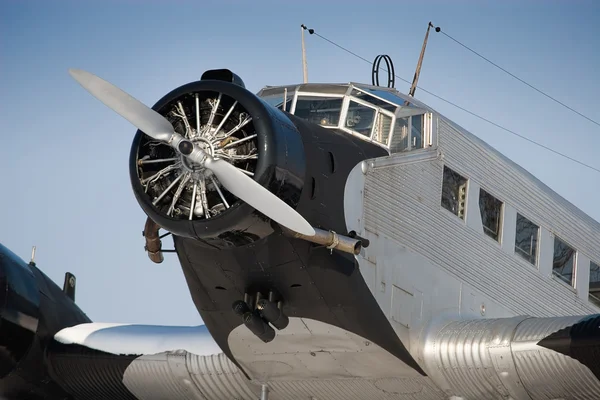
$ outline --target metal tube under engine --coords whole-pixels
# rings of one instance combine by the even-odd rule
[[[317,228],[314,228],[315,232],[315,236],[309,236],[298,233],[284,227],[282,227],[283,232],[287,235],[295,238],[299,238],[310,242],[326,246],[330,249],[335,249],[344,252],[356,255],[360,253],[362,246],[362,242],[358,239],[351,238],[347,236],[336,234],[338,233]]]
[[[159,237],[159,232],[160,226],[148,217],[144,229],[144,235],[146,242],[145,248],[148,253],[148,257],[155,263],[163,263],[164,257],[162,251],[162,245],[161,241]]]

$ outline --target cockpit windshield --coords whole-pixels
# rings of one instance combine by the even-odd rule
[[[361,138],[384,146],[392,153],[408,151],[425,147],[425,143],[431,143],[432,128],[431,123],[431,113],[415,104],[415,100],[390,89],[358,84],[302,84],[297,86],[275,87],[266,87],[257,94],[265,101],[271,105],[293,114],[308,121],[325,127],[338,129]]]
[[[351,93],[351,96],[356,98],[367,102],[370,104],[382,109],[392,112],[396,110],[397,106],[381,99],[370,95],[365,92],[361,90],[353,89]]]
[[[337,127],[339,123],[343,99],[342,97],[334,98],[330,97],[310,96],[306,96],[302,95],[297,98],[294,115],[325,127]]]

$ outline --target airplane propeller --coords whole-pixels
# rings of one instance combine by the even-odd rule
[[[171,123],[160,114],[112,84],[86,71],[78,69],[69,69],[69,74],[85,89],[107,106],[127,120],[137,128],[154,139],[168,144],[192,162],[211,171],[228,191],[268,217],[291,230],[309,236],[314,236],[316,233],[313,227],[296,211],[279,198],[248,176],[226,161],[213,157],[191,141],[186,139],[175,131]]]

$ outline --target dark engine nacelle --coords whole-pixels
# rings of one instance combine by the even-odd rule
[[[56,332],[62,329],[91,321],[60,288],[33,264],[27,264],[8,249],[0,244],[0,399],[6,398],[51,399],[65,399],[68,395],[54,381],[46,359],[46,352]]]
[[[272,107],[244,88],[242,80],[227,70],[206,71],[201,80],[184,85],[172,91],[157,102],[153,108],[169,120],[177,132],[191,140],[208,152],[231,163],[293,207],[297,206],[304,183],[306,165],[302,140],[296,127],[283,112]],[[155,141],[138,130],[133,142],[130,158],[130,177],[135,195],[142,209],[158,225],[176,235],[195,239],[220,248],[245,245],[265,237],[273,232],[270,220],[229,193],[210,172],[192,165],[178,154],[167,144]]]

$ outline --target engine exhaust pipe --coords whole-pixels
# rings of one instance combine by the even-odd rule
[[[163,262],[164,258],[162,251],[162,244],[159,236],[159,232],[160,226],[151,219],[147,218],[143,234],[145,238],[146,243],[145,248],[151,261],[158,264]]]
[[[329,231],[317,228],[313,228],[316,232],[314,236],[308,236],[291,230],[282,226],[282,231],[288,236],[305,240],[317,244],[325,246],[331,250],[335,249],[344,252],[356,255],[358,255],[362,248],[362,244],[361,240],[342,235],[340,235],[333,231]]]

